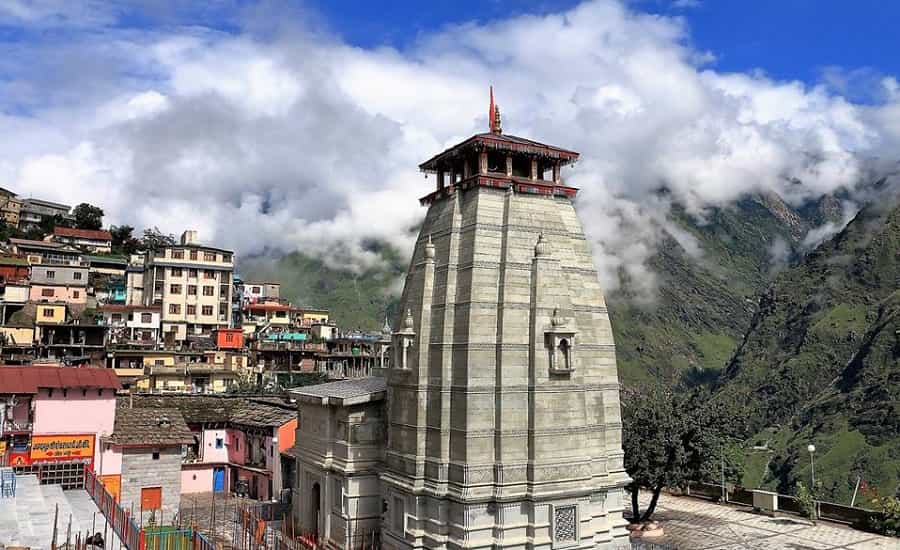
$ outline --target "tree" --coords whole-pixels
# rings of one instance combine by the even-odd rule
[[[81,229],[94,230],[98,230],[102,228],[102,222],[104,214],[103,210],[96,206],[91,205],[87,203],[81,203],[74,208],[73,213],[75,221],[75,227]]]
[[[172,246],[176,243],[174,235],[169,234],[165,234],[160,231],[159,228],[154,226],[154,227],[143,230],[143,235],[140,241],[140,249],[144,251],[156,251],[167,246]]]
[[[136,253],[141,246],[141,241],[133,236],[134,227],[122,224],[122,226],[111,226],[110,231],[112,238],[112,251],[117,254],[130,255]]]
[[[733,454],[727,451],[734,445],[739,426],[732,419],[733,415],[724,402],[712,400],[704,389],[687,390],[651,386],[634,391],[623,393],[623,442],[626,470],[633,480],[629,487],[632,499],[632,522],[646,522],[652,516],[663,488],[685,488],[689,482],[707,479],[719,479],[724,460],[727,477],[734,478],[739,475]],[[639,510],[638,497],[641,487],[652,491],[651,501],[642,515]]]

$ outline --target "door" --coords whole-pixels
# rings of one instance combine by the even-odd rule
[[[220,492],[224,491],[225,479],[225,472],[223,467],[215,467],[213,474],[213,490],[216,492]]]

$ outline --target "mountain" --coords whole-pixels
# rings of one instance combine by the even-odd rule
[[[774,488],[791,493],[797,480],[809,481],[812,467],[805,446],[815,443],[816,479],[822,482],[826,499],[849,502],[858,478],[890,495],[900,483],[900,294],[900,212],[892,189],[885,188],[883,197],[861,211],[840,233],[811,252],[798,265],[780,272],[762,295],[744,338],[717,383],[720,397],[742,404],[747,419],[757,432],[752,442],[771,451],[747,462],[753,472],[744,483]]]
[[[829,196],[799,209],[792,208],[776,195],[752,195],[728,207],[709,210],[702,223],[675,207],[670,218],[679,230],[693,236],[701,252],[701,256],[692,255],[672,236],[667,237],[650,261],[650,267],[657,276],[659,285],[656,299],[647,305],[637,299],[626,279],[622,290],[610,293],[607,298],[617,345],[620,378],[625,385],[656,379],[671,384],[686,377],[693,384],[713,381],[739,344],[755,311],[758,293],[763,290],[776,271],[801,254],[803,239],[811,229],[841,219],[841,209],[839,200]]]
[[[387,246],[377,250],[381,259],[380,263],[361,271],[355,271],[330,267],[320,260],[297,251],[278,258],[251,258],[240,262],[238,269],[241,277],[246,281],[273,280],[281,283],[281,295],[295,304],[329,309],[332,317],[342,329],[380,330],[386,315],[392,319],[397,300],[398,287],[406,270],[406,264],[398,254]]]

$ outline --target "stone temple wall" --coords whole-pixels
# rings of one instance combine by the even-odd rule
[[[609,319],[589,246],[571,200],[479,187],[456,193],[431,205],[422,227],[407,277],[394,334],[392,368],[388,370],[387,424],[388,436],[381,487],[386,507],[382,540],[385,548],[611,548],[628,542],[622,516],[622,487],[627,481],[623,463],[615,351]]]

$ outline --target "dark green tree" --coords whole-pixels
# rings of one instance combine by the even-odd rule
[[[720,478],[723,459],[726,463],[726,476],[729,481],[739,481],[740,472],[735,466],[735,454],[730,451],[736,443],[735,437],[740,431],[739,423],[733,421],[734,415],[725,402],[713,400],[704,389],[676,389],[655,385],[623,393],[622,407],[623,415],[623,442],[626,469],[633,481],[628,488],[632,498],[632,522],[645,522],[652,516],[663,488],[685,488],[689,482]],[[651,501],[642,515],[639,510],[638,497],[641,488],[652,491]]]
[[[118,254],[127,255],[134,254],[141,246],[141,241],[133,236],[134,228],[128,225],[111,226],[110,231],[112,238],[112,247],[113,253]]]
[[[73,213],[75,221],[75,227],[80,229],[97,230],[101,229],[103,220],[104,213],[102,209],[96,206],[86,203],[81,203],[74,208]]]

